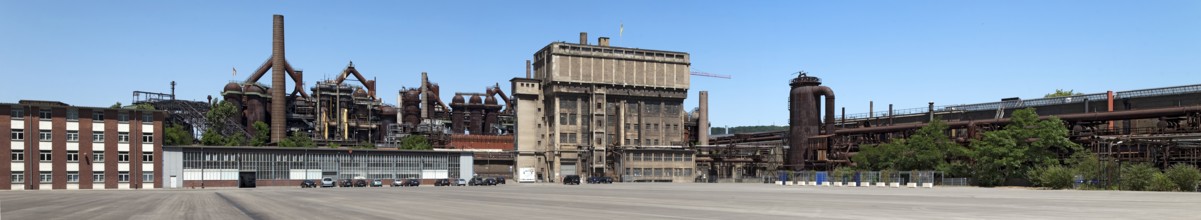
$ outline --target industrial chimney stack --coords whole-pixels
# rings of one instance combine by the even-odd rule
[[[272,99],[270,115],[271,113],[271,142],[279,143],[285,136],[285,105],[287,101],[285,95],[285,69],[284,20],[283,15],[278,14],[274,15],[272,49],[272,84],[271,95]]]
[[[588,44],[588,39],[587,32],[580,32],[580,39],[579,44],[586,45]]]

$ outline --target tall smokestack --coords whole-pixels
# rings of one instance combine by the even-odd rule
[[[710,130],[708,115],[708,91],[700,91],[699,94],[698,129],[697,133],[698,139],[698,145],[709,145],[709,134]]]
[[[598,45],[601,46],[609,46],[609,38],[607,37],[599,37],[598,40]]]
[[[531,62],[530,60],[526,60],[526,73],[525,71],[526,77],[527,79],[531,78],[531,70],[532,72],[531,66]]]
[[[579,44],[586,45],[588,44],[588,39],[587,32],[580,32],[580,40]]]
[[[426,72],[422,72],[421,76],[422,76],[420,89],[419,104],[421,115],[420,115],[422,122],[429,117],[429,111],[431,108],[427,105],[431,101],[429,95],[428,76]]]
[[[271,95],[272,99],[271,110],[271,141],[277,143],[285,137],[285,102],[286,104],[285,91],[286,87],[285,82],[285,68],[284,20],[283,15],[277,14],[274,15],[272,49],[272,86]]]

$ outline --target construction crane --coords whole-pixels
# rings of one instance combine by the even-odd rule
[[[716,74],[700,71],[693,69],[690,73],[690,75],[699,76],[710,77],[717,78],[730,79],[733,78],[729,75],[724,75]]]

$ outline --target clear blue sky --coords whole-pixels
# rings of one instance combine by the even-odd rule
[[[481,92],[484,87],[498,83],[507,91],[509,78],[524,75],[524,60],[551,41],[577,41],[579,31],[590,32],[590,37],[609,36],[617,46],[690,52],[694,69],[735,76],[731,80],[693,77],[688,108],[696,106],[696,90],[710,90],[713,126],[787,124],[787,81],[800,69],[820,77],[837,92],[838,104],[850,113],[866,112],[870,99],[881,109],[892,103],[898,108],[924,107],[929,100],[939,105],[995,101],[1007,97],[1035,98],[1059,88],[1088,93],[1201,83],[1201,1],[731,1],[709,2],[679,1],[603,1],[359,2],[267,1],[259,3],[194,1],[5,1],[0,1],[0,103],[25,99],[58,100],[80,106],[107,106],[119,101],[128,104],[133,90],[168,92],[170,80],[178,81],[177,93],[182,99],[203,100],[206,95],[216,95],[227,81],[243,79],[270,55],[271,16],[278,13],[286,16],[287,58],[294,67],[305,70],[307,83],[336,75],[351,59],[366,76],[378,78],[381,97],[391,104],[401,86],[417,86],[420,71],[428,72],[447,98],[454,92]],[[239,76],[231,77],[231,66],[239,69]],[[617,37],[620,24],[626,26],[623,36]]]

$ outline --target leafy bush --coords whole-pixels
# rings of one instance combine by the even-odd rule
[[[1143,191],[1148,189],[1152,180],[1156,174],[1160,174],[1159,170],[1151,165],[1146,163],[1138,163],[1131,165],[1126,165],[1121,168],[1120,189],[1125,190]]]
[[[1058,165],[1053,165],[1051,166],[1033,169],[1029,172],[1028,176],[1036,185],[1054,189],[1060,189],[1071,188],[1073,185],[1073,173],[1071,169]]]
[[[1196,192],[1198,183],[1201,179],[1201,170],[1198,170],[1195,166],[1187,164],[1175,164],[1167,169],[1165,172],[1165,176],[1171,181],[1178,186],[1180,190],[1190,192]]]
[[[1180,188],[1166,175],[1162,173],[1155,173],[1152,178],[1148,187],[1148,190],[1153,191],[1178,191]]]

